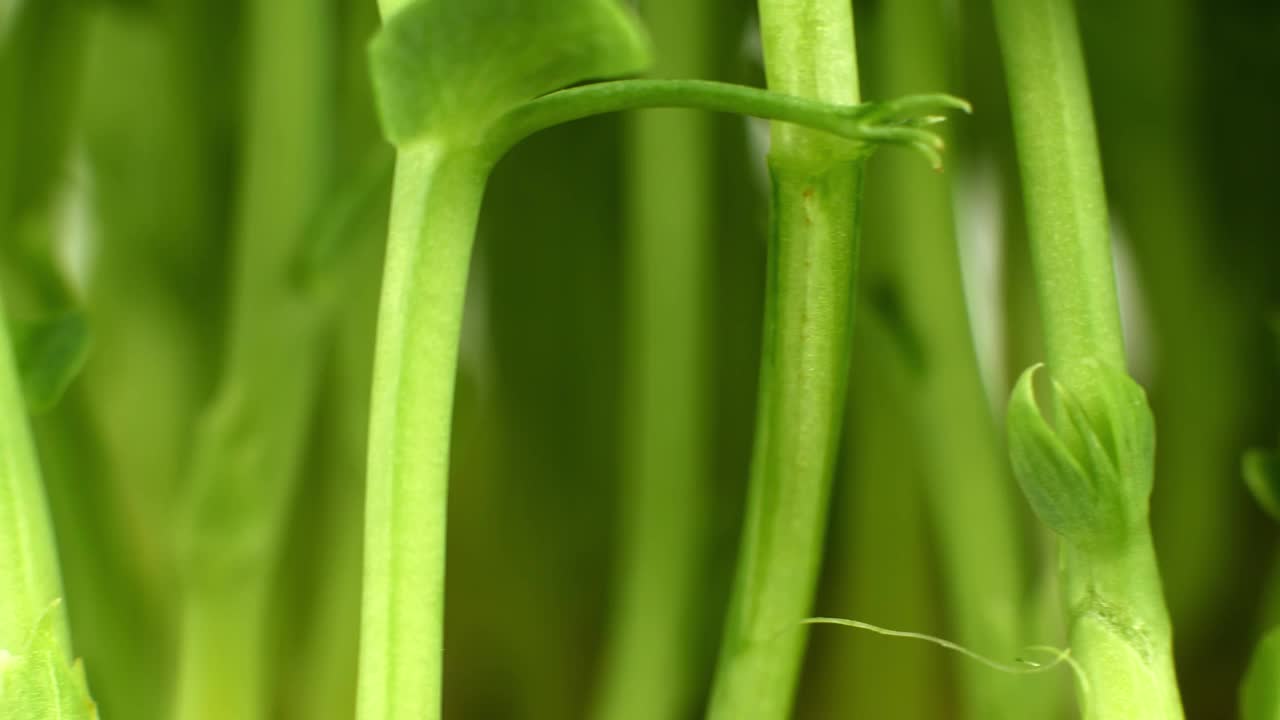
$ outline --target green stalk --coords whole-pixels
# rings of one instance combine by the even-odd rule
[[[446,496],[455,374],[465,288],[476,223],[490,163],[473,152],[450,152],[434,142],[400,150],[395,177],[375,357],[368,459],[364,584],[358,710],[360,720],[439,717],[441,710]]]
[[[636,114],[628,128],[628,164],[625,316],[625,414],[622,452],[621,533],[615,581],[614,616],[608,634],[602,689],[594,715],[601,720],[675,719],[687,716],[701,677],[696,666],[700,588],[707,564],[709,438],[706,380],[710,208],[713,203],[710,118],[700,112],[652,111]],[[710,58],[705,48],[711,27],[710,4],[684,0],[652,0],[641,5],[642,13],[657,45],[655,75],[699,78],[709,73]]]
[[[39,720],[97,720],[97,711],[89,695],[83,664],[73,658],[52,524],[33,441],[4,303],[0,300],[0,595],[4,600],[0,604],[0,717]]]
[[[23,247],[23,222],[42,221],[51,214],[58,176],[68,161],[69,132],[78,82],[76,70],[80,54],[70,50],[83,37],[81,12],[67,3],[53,2],[9,9],[7,35],[0,38],[0,251],[4,256],[3,271],[18,285],[0,298],[0,599],[0,650],[13,653],[24,647],[41,619],[63,595],[53,528],[24,399],[5,305],[24,300],[37,311],[48,311],[40,302],[47,299],[43,284],[52,254],[47,233],[40,235],[41,247]],[[69,649],[69,634],[64,605],[53,611],[58,644]]]
[[[0,301],[0,595],[5,599],[0,605],[0,650],[19,655],[46,614],[52,614],[56,645],[64,649],[66,662],[70,662],[70,637],[64,606],[58,604],[63,596],[54,536],[29,425],[4,307]],[[0,664],[0,694],[4,689],[8,658]]]
[[[999,38],[1004,56],[1020,165],[1047,354],[1054,376],[1070,384],[1083,372],[1082,363],[1088,357],[1123,370],[1125,362],[1109,236],[1106,202],[1084,66],[1071,0],[994,0]]]
[[[744,533],[709,714],[715,720],[788,717],[807,638],[798,623],[809,614],[820,565],[830,483],[840,436],[850,345],[859,202],[864,162],[846,160],[830,137],[794,126],[774,124],[769,162],[773,182],[769,259],[757,425]],[[768,83],[772,91],[843,104],[859,102],[851,5],[839,0],[766,0],[759,5]]]
[[[185,591],[179,631],[179,673],[174,711],[178,720],[266,717],[274,658],[268,626],[275,565],[279,560],[312,414],[319,363],[320,304],[298,291],[290,281],[300,240],[330,173],[328,62],[329,18],[306,0],[255,2],[251,19],[255,70],[249,96],[249,119],[226,356],[219,385],[198,432],[189,477],[186,524],[178,529],[178,550]]]
[[[1111,256],[1106,202],[1084,66],[1071,0],[995,0],[996,22],[1006,67],[1049,370],[1053,382],[1050,424],[1040,417],[1030,372],[1024,375],[1010,405],[1010,437],[1016,472],[1037,514],[1062,537],[1062,572],[1071,648],[1083,671],[1079,696],[1086,720],[1151,718],[1165,720],[1183,717],[1172,662],[1171,632],[1150,535],[1148,513],[1155,436],[1144,394],[1127,375]]]

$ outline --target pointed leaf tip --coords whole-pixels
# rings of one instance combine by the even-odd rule
[[[1054,531],[1076,544],[1092,544],[1121,538],[1146,517],[1153,474],[1154,428],[1142,388],[1125,374],[1097,364],[1087,385],[1073,392],[1054,380],[1050,386],[1055,422],[1052,426],[1039,406],[1034,385],[1036,372],[1044,366],[1036,365],[1024,372],[1012,393],[1008,410],[1007,425],[1010,456],[1016,477],[1037,516]]]
[[[1029,368],[1020,376],[1010,397],[1007,414],[1007,429],[1010,457],[1015,475],[1034,512],[1052,530],[1065,537],[1077,536],[1090,526],[1093,509],[1092,491],[1084,470],[1046,420],[1038,403],[1034,386],[1036,373],[1044,367],[1038,364]]]

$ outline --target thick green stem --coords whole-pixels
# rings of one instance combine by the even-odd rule
[[[1090,358],[1121,370],[1125,365],[1103,181],[1084,66],[1071,0],[995,0],[997,28],[1004,58],[1016,137],[1038,294],[1049,366],[1056,378],[1071,387],[1083,361]]]
[[[704,113],[659,111],[636,114],[629,126],[629,162],[626,315],[626,419],[624,429],[620,551],[618,555],[613,617],[605,659],[605,675],[595,715],[602,720],[674,719],[687,716],[699,681],[696,610],[707,561],[709,428],[706,386],[709,208],[713,204],[710,119]],[[642,11],[659,47],[655,74],[695,77],[706,75],[710,59],[704,50],[710,29],[710,5],[684,0],[662,0],[643,3]]]
[[[807,638],[798,623],[809,614],[820,566],[831,477],[839,442],[849,359],[862,162],[841,161],[830,137],[794,126],[775,124],[769,161],[773,183],[771,230],[757,424],[747,511],[736,579],[723,639],[709,716],[718,720],[781,719],[788,717]],[[859,102],[851,5],[836,0],[774,0],[760,5],[768,84],[773,91],[842,104]]]
[[[357,710],[360,720],[440,718],[447,488],[453,399],[463,304],[472,244],[490,162],[469,152],[451,153],[434,143],[402,149],[397,160],[376,348],[368,455],[364,587]]]
[[[1109,718],[1132,720],[1168,720],[1182,717],[1182,709],[1174,676],[1170,642],[1171,631],[1149,532],[1143,532],[1117,547],[1083,549],[1067,546],[1063,548],[1065,599],[1070,617],[1070,647],[1083,672],[1080,695],[1083,717],[1087,720]]]
[[[1086,467],[1107,503],[1094,505],[1084,517],[1088,524],[1078,537],[1064,539],[1062,564],[1072,651],[1079,657],[1087,683],[1081,683],[1080,696],[1087,720],[1146,718],[1168,720],[1182,716],[1173,669],[1171,634],[1146,516],[1150,477],[1135,477],[1135,468],[1150,472],[1149,457],[1135,465],[1123,455],[1135,447],[1151,448],[1150,426],[1129,422],[1142,414],[1131,405],[1117,406],[1107,400],[1124,378],[1125,358],[1113,269],[1105,195],[1085,71],[1071,0],[994,0],[996,22],[1006,68],[1049,371],[1065,397],[1073,397],[1088,418],[1087,432],[1109,439],[1112,474],[1103,472],[1107,466],[1091,463]],[[1059,401],[1050,410],[1063,433],[1067,431],[1069,411]],[[1023,475],[1024,487],[1050,482],[1050,478]],[[1067,440],[1077,454],[1080,444]],[[1133,492],[1146,484],[1147,493]]]

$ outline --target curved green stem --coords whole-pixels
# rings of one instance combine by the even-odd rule
[[[788,94],[783,90],[767,90],[729,83],[698,80],[621,80],[587,85],[551,93],[520,106],[506,114],[486,136],[486,144],[502,152],[521,139],[546,128],[598,114],[644,108],[687,108],[757,117],[804,127],[851,141],[898,144],[919,148],[938,167],[942,143],[936,134],[916,126],[943,110],[970,110],[967,102],[945,94],[926,94],[873,103],[836,100],[824,101]],[[824,137],[826,151],[845,159],[855,159],[870,150],[838,143]]]
[[[832,136],[790,124],[775,124],[769,161],[773,183],[770,244],[756,436],[742,545],[709,713],[714,720],[780,719],[789,716],[807,636],[798,623],[809,614],[820,568],[830,483],[840,438],[849,356],[863,161],[851,162]],[[851,5],[839,0],[769,0],[760,5],[768,83],[773,91],[852,106],[859,102]]]
[[[360,720],[440,717],[447,489],[454,383],[469,258],[490,163],[476,153],[455,152],[431,143],[401,150],[397,161],[376,346],[368,456],[364,583],[357,714]]]

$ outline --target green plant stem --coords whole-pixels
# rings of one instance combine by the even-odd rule
[[[1070,645],[1088,683],[1080,697],[1084,719],[1174,720],[1183,716],[1173,669],[1170,644],[1171,632],[1149,532],[1138,535],[1120,547],[1088,552],[1063,547],[1063,573],[1066,603],[1070,617]]]
[[[331,171],[328,72],[329,17],[307,0],[285,0],[254,4],[251,22],[255,73],[249,91],[249,113],[242,191],[236,235],[237,259],[233,267],[229,336],[219,384],[197,434],[190,469],[185,523],[178,531],[178,559],[184,583],[178,682],[174,706],[177,720],[267,717],[274,656],[268,627],[274,572],[281,553],[314,407],[323,305],[298,292],[290,280],[300,241]]]
[[[1071,0],[995,0],[995,17],[1006,68],[1047,357],[1050,374],[1091,413],[1104,412],[1099,367],[1125,371],[1125,359],[1111,255],[1105,196],[1083,60]],[[1170,629],[1146,516],[1145,497],[1143,507],[1132,509],[1142,519],[1118,538],[1088,546],[1073,542],[1062,542],[1062,571],[1072,653],[1079,657],[1084,676],[1079,695],[1086,720],[1133,718],[1172,719],[1182,715],[1173,668]],[[1062,407],[1050,407],[1050,413],[1065,422]],[[1140,478],[1122,478],[1126,482],[1142,482]]]
[[[33,249],[19,246],[23,220],[50,216],[59,172],[64,166],[78,77],[75,71],[77,52],[64,59],[58,51],[70,51],[83,36],[81,12],[67,3],[52,2],[15,9],[10,34],[0,39],[0,250],[6,261],[4,271],[15,270],[13,281],[32,281],[24,253]],[[19,374],[6,306],[42,293],[20,285],[0,295],[0,599],[0,650],[19,655],[40,621],[63,594],[54,530]],[[65,604],[54,611],[57,643],[69,652],[69,632]],[[46,246],[37,249],[51,255]]]
[[[17,371],[4,303],[0,300],[0,595],[5,599],[0,604],[0,649],[15,654],[25,647],[39,622],[49,612],[55,612],[54,628],[58,645],[67,653],[66,660],[70,662],[70,640],[64,605],[50,610],[63,596],[54,536]]]
[[[798,623],[809,613],[820,566],[831,477],[839,443],[849,360],[859,205],[864,163],[843,161],[830,136],[779,123],[773,127],[769,164],[773,183],[769,261],[755,446],[742,545],[709,713],[716,720],[788,717],[807,638]],[[840,104],[859,102],[851,5],[837,0],[774,0],[760,3],[761,25],[770,90]]]
[[[687,717],[701,677],[694,661],[699,657],[697,604],[707,564],[709,502],[708,395],[700,389],[706,386],[710,209],[713,203],[710,118],[700,113],[664,110],[639,113],[628,124],[628,180],[625,318],[625,408],[620,515],[622,529],[602,689],[595,712],[600,720],[673,719]],[[710,4],[680,0],[652,0],[642,5],[643,16],[659,47],[655,74],[695,78],[707,74],[710,58],[705,50],[711,28]]]
[[[1084,66],[1071,0],[994,0],[998,34],[1004,57],[1018,151],[1044,337],[1050,369],[1057,380],[1074,387],[1083,361],[1091,358],[1123,371],[1125,361],[1101,169]]]
[[[427,143],[400,151],[396,169],[376,347],[368,457],[364,585],[358,704],[359,720],[440,717],[441,710],[446,494],[454,385],[463,304],[473,238],[490,162],[471,151],[452,153],[437,144]]]

